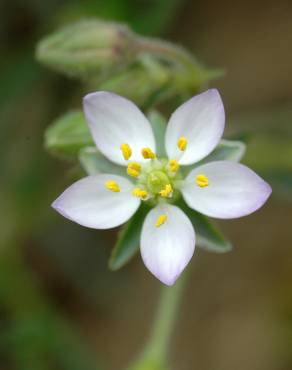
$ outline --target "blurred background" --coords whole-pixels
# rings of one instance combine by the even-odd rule
[[[144,35],[161,37],[178,43],[191,50],[205,66],[223,68],[227,74],[210,85],[219,89],[225,104],[227,119],[227,135],[249,135],[248,151],[243,161],[263,176],[273,187],[273,196],[262,209],[249,217],[220,223],[221,228],[234,245],[233,252],[226,254],[214,254],[197,249],[191,264],[191,280],[186,289],[175,331],[171,340],[170,363],[173,369],[228,370],[290,370],[292,366],[292,75],[292,1],[248,0],[244,2],[175,0],[150,0],[64,1],[5,0],[0,2],[0,125],[1,176],[0,189],[0,370],[114,370],[123,369],[142,347],[148,335],[160,290],[160,283],[147,272],[138,255],[123,269],[113,272],[107,269],[108,258],[116,237],[116,231],[99,232],[80,227],[61,217],[50,208],[50,204],[72,180],[75,173],[71,163],[58,160],[47,153],[43,146],[43,136],[46,128],[56,117],[72,107],[79,108],[84,93],[79,84],[47,69],[36,62],[34,55],[37,41],[61,25],[86,16],[93,16],[125,22],[135,31]]]

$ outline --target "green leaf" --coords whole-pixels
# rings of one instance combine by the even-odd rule
[[[242,141],[236,140],[227,140],[223,139],[214,150],[206,157],[200,161],[195,164],[195,167],[206,163],[215,161],[224,160],[239,162],[245,153],[246,149],[246,145]],[[182,167],[183,172],[186,174],[194,168],[194,164],[189,166]]]
[[[99,152],[96,147],[87,147],[81,149],[79,155],[79,160],[82,167],[88,175],[93,175],[99,173],[104,173],[115,174],[123,176],[127,175],[126,174],[126,167],[119,166],[110,161]]]
[[[225,239],[221,232],[213,225],[207,217],[191,209],[181,200],[179,206],[185,213],[189,218],[193,225],[196,233],[196,243],[199,247],[207,250],[213,252],[220,253],[224,253],[230,251],[232,247],[231,243]]]
[[[166,156],[165,149],[164,140],[166,128],[166,121],[162,114],[161,114],[157,111],[153,110],[149,112],[148,117],[149,120],[151,124],[154,134],[156,142],[156,152],[157,156],[161,157],[165,157]]]
[[[140,245],[140,236],[143,224],[145,217],[149,210],[149,208],[142,204],[136,213],[131,219],[123,228],[121,231],[116,244],[112,251],[111,256],[109,262],[109,268],[112,270],[116,270],[120,268],[126,264],[135,254],[138,250]]]
[[[94,144],[88,127],[83,114],[81,111],[72,111],[74,112],[69,112],[62,116],[52,123],[52,125],[46,130],[45,135],[45,145],[48,150],[56,154],[67,155],[78,155],[79,150],[83,147],[92,145]]]

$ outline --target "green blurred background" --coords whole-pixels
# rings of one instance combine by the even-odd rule
[[[138,257],[120,271],[109,272],[107,262],[117,231],[100,232],[83,228],[61,217],[50,208],[50,204],[75,177],[71,164],[54,159],[43,148],[43,135],[46,128],[56,117],[71,108],[79,108],[83,92],[77,83],[42,67],[34,59],[35,45],[38,40],[61,25],[86,16],[94,16],[128,23],[137,33],[169,39],[187,47],[207,66],[224,68],[226,76],[211,84],[222,93],[227,115],[227,135],[247,136],[249,144],[244,161],[273,185],[273,195],[263,209],[246,218],[219,223],[235,247],[231,253],[219,255],[197,250],[191,264],[191,281],[187,288],[172,341],[169,361],[173,369],[228,370],[290,370],[292,366],[292,73],[292,3],[286,0],[231,2],[227,1],[153,0],[59,1],[5,0],[0,3],[0,116],[1,186],[0,199],[0,370],[114,370],[123,369],[142,347],[148,335],[161,285],[146,270]]]

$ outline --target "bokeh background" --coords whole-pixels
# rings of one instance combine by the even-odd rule
[[[249,134],[249,148],[244,160],[271,183],[274,191],[272,197],[263,209],[246,218],[219,223],[235,247],[231,253],[219,255],[197,250],[191,264],[191,281],[186,289],[175,331],[171,340],[170,363],[173,369],[228,370],[290,370],[292,366],[292,65],[292,1],[247,0],[243,2],[175,0],[40,1],[28,0],[5,0],[0,2],[0,152],[0,226],[0,370],[7,370],[117,370],[125,367],[147,340],[161,285],[147,272],[138,256],[122,270],[110,272],[106,265],[117,231],[100,232],[79,227],[56,214],[50,207],[50,203],[72,180],[72,165],[52,157],[43,149],[43,135],[46,127],[60,114],[73,107],[79,108],[83,92],[78,84],[40,66],[34,59],[35,45],[39,39],[62,24],[87,16],[94,16],[126,22],[138,33],[166,38],[187,47],[207,66],[224,68],[226,76],[212,83],[222,93],[227,115],[227,134]]]

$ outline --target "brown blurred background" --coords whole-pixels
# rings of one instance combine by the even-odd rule
[[[85,16],[95,16],[127,22],[138,33],[166,38],[187,47],[207,66],[224,68],[226,77],[212,83],[222,93],[227,115],[227,134],[247,133],[251,135],[250,145],[244,161],[272,183],[274,192],[272,197],[263,209],[247,218],[219,223],[235,247],[231,253],[219,255],[197,249],[190,267],[192,271],[171,343],[170,362],[172,369],[229,370],[290,370],[292,366],[292,141],[292,1],[254,1],[236,2],[222,1],[155,0],[60,1],[5,1],[0,3],[0,77],[1,167],[0,298],[0,370],[56,370],[123,369],[143,345],[149,332],[161,284],[147,272],[138,256],[122,270],[111,272],[107,269],[107,262],[116,234],[111,231],[102,232],[85,229],[62,218],[50,209],[50,204],[72,179],[72,166],[50,156],[43,148],[43,131],[55,117],[73,106],[77,107],[82,96],[79,84],[47,70],[34,61],[35,44],[43,36],[65,22]]]

